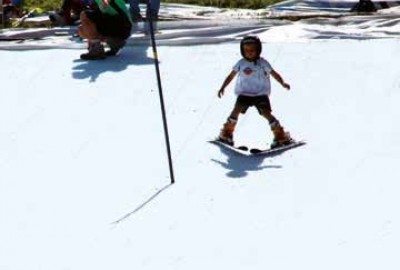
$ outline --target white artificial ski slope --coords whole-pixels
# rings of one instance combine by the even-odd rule
[[[400,114],[399,39],[330,39],[274,40],[274,28],[259,33],[264,45],[263,54],[293,87],[289,93],[274,82],[271,98],[275,114],[295,138],[307,140],[307,145],[271,158],[245,158],[230,154],[206,142],[216,135],[232,108],[235,99],[231,85],[223,99],[216,98],[217,90],[239,56],[238,41],[190,46],[159,46],[158,51],[177,184],[170,186],[157,88],[151,51],[147,45],[125,46],[120,56],[102,61],[84,62],[77,60],[83,49],[29,50],[22,51],[0,50],[0,270],[132,270],[269,269],[280,270],[305,269],[310,270],[399,269],[400,229],[399,195],[400,128],[397,124]],[[267,123],[252,109],[240,118],[236,134],[236,143],[263,146],[272,139]],[[398,24],[392,24],[392,30],[397,32]]]

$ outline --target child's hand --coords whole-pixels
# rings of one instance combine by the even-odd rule
[[[218,97],[221,98],[224,94],[224,88],[221,88],[218,92]]]
[[[283,82],[282,85],[285,89],[290,90],[290,85],[285,82]]]

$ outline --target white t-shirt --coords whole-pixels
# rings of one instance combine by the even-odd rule
[[[272,71],[272,67],[268,61],[261,57],[261,58],[254,63],[247,60],[243,58],[236,63],[233,68],[237,73],[236,83],[235,88],[235,92],[237,95],[254,96],[265,95],[269,95],[271,91],[270,77],[269,73]]]

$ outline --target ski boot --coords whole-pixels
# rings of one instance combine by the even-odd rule
[[[103,46],[100,41],[98,42],[90,43],[89,46],[89,52],[84,54],[81,54],[80,57],[83,60],[101,60],[106,58],[106,54]]]
[[[271,130],[274,136],[274,138],[270,146],[271,149],[286,145],[287,145],[293,142],[293,140],[290,136],[290,134],[289,132],[285,132],[283,127],[278,123],[280,122],[274,122],[269,126],[271,126]]]
[[[237,120],[233,118],[228,118],[228,119],[221,130],[221,131],[219,135],[218,140],[232,146],[234,145],[233,137],[233,133],[236,125]]]

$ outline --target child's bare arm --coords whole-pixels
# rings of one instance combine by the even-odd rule
[[[282,77],[277,71],[273,70],[271,72],[272,77],[277,81],[285,88],[288,90],[290,90],[290,85],[285,82]]]
[[[236,71],[232,70],[232,72],[227,76],[222,85],[219,91],[218,92],[218,97],[221,98],[223,96],[226,86],[230,85],[229,84],[233,79],[237,73]]]

